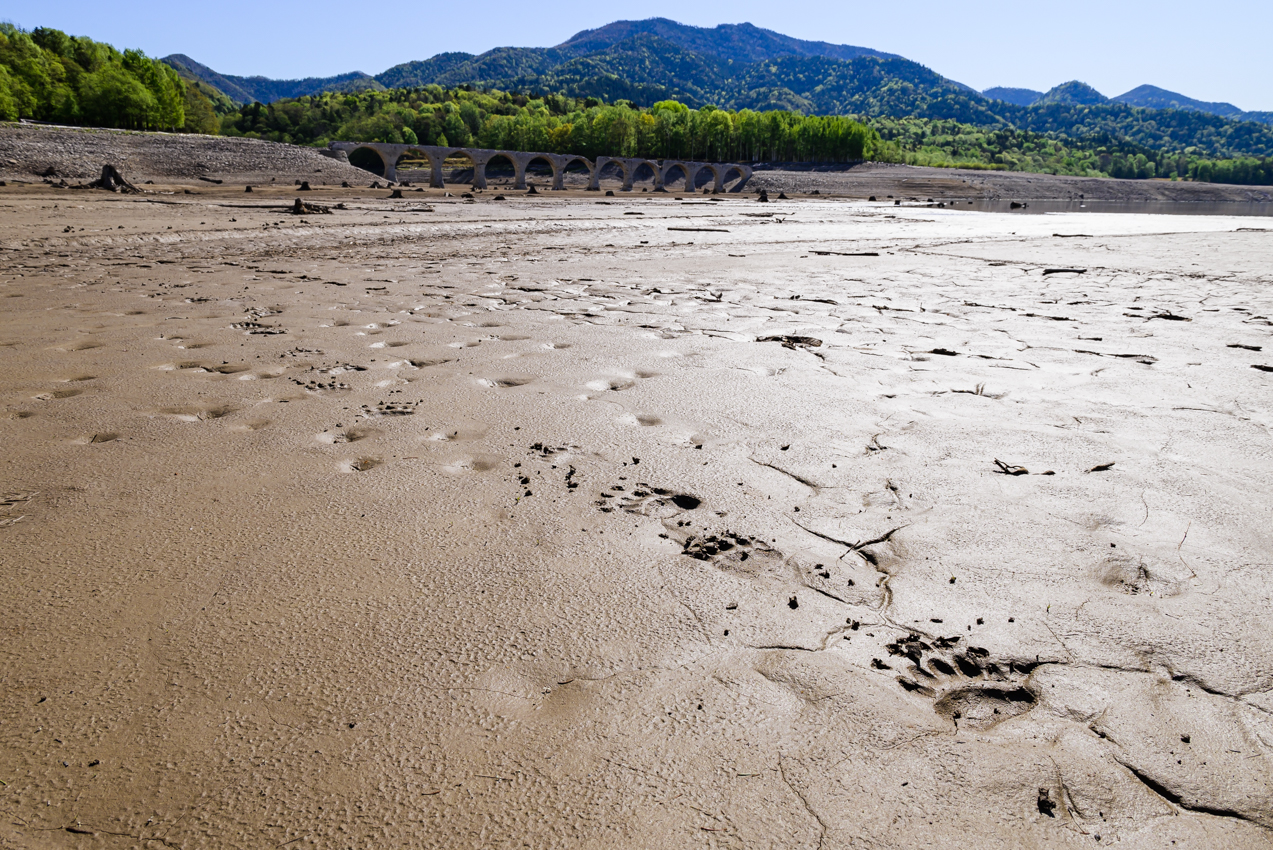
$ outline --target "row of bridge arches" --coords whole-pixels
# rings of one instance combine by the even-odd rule
[[[486,189],[490,185],[526,188],[528,181],[537,181],[554,189],[565,189],[568,182],[580,188],[599,189],[602,182],[617,183],[626,191],[645,183],[648,188],[688,191],[708,189],[714,192],[740,191],[751,175],[751,169],[744,165],[602,157],[593,162],[581,156],[544,153],[366,143],[333,142],[330,146],[332,154],[345,156],[351,164],[392,181],[425,183],[440,188],[448,185],[473,186]]]

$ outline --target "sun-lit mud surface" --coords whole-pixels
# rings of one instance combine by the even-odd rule
[[[640,847],[1273,847],[1273,438],[1273,226],[1254,219],[1129,216],[1019,216],[811,201],[514,198],[476,203],[362,201],[332,215],[299,220],[238,194],[171,202],[34,191],[0,194],[0,436],[0,845],[7,847]]]

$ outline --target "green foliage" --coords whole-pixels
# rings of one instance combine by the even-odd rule
[[[7,120],[27,118],[50,122],[134,129],[178,129],[186,122],[187,87],[174,70],[136,50],[116,51],[112,46],[47,28],[39,28],[29,33],[9,24],[0,24],[0,118]]]
[[[914,165],[972,168],[1129,179],[1172,179],[1273,186],[1273,158],[1209,158],[1195,147],[1177,153],[1155,150],[1100,132],[1078,140],[1055,134],[1045,134],[1011,128],[990,129],[952,121],[911,118],[878,118],[870,121],[882,139],[880,157]]]
[[[686,47],[647,31],[613,42],[577,49],[498,49],[476,57],[457,53],[390,69],[376,79],[387,85],[418,85],[424,83],[558,93],[577,98],[591,97],[612,103],[624,98],[642,106],[673,98],[694,108],[709,103],[732,109],[798,111],[809,114],[952,120],[989,129],[1013,128],[1062,137],[1081,143],[1103,133],[1142,147],[1179,152],[1191,147],[1212,158],[1273,156],[1273,127],[1257,123],[1268,116],[1250,112],[1242,122],[1189,109],[1147,109],[1109,101],[1081,82],[1057,87],[1039,103],[1029,107],[986,98],[913,61],[897,57],[859,56],[839,59],[823,55],[787,55],[760,60],[728,59],[719,51]]]
[[[594,98],[573,98],[557,95],[534,97],[495,90],[483,92],[427,86],[383,92],[329,93],[266,105],[256,103],[224,117],[221,132],[290,143],[324,145],[331,140],[349,140],[570,153],[593,157],[598,155],[693,159],[846,162],[874,157],[881,141],[875,131],[856,120],[838,116],[806,116],[792,112],[717,109],[706,105],[696,111],[675,100],[664,100],[644,109],[623,101],[607,105]]]

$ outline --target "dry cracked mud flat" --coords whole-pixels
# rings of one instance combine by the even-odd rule
[[[1118,215],[1014,216],[848,203],[559,198],[422,204],[363,199],[332,215],[299,219],[274,209],[290,196],[119,197],[11,187],[0,194],[0,436],[0,847],[473,847],[478,848],[1273,847],[1273,513],[1273,228],[1256,219]]]

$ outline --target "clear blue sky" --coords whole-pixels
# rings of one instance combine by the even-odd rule
[[[620,19],[664,17],[699,26],[747,22],[800,38],[864,46],[900,54],[979,90],[998,85],[1045,89],[1078,78],[1111,97],[1147,82],[1203,100],[1229,101],[1246,110],[1273,110],[1273,3],[1268,0],[1214,0],[1208,3],[1073,0],[1057,4],[984,2],[831,3],[821,0],[609,3],[562,0],[551,4],[489,0],[483,3],[335,2],[328,0],[222,0],[213,4],[144,0],[113,3],[96,0],[50,0],[13,6],[1,15],[24,27],[49,26],[160,56],[182,52],[223,73],[290,78],[331,75],[356,70],[376,74],[395,64],[453,50],[478,53],[497,46],[552,46],[579,31]]]

